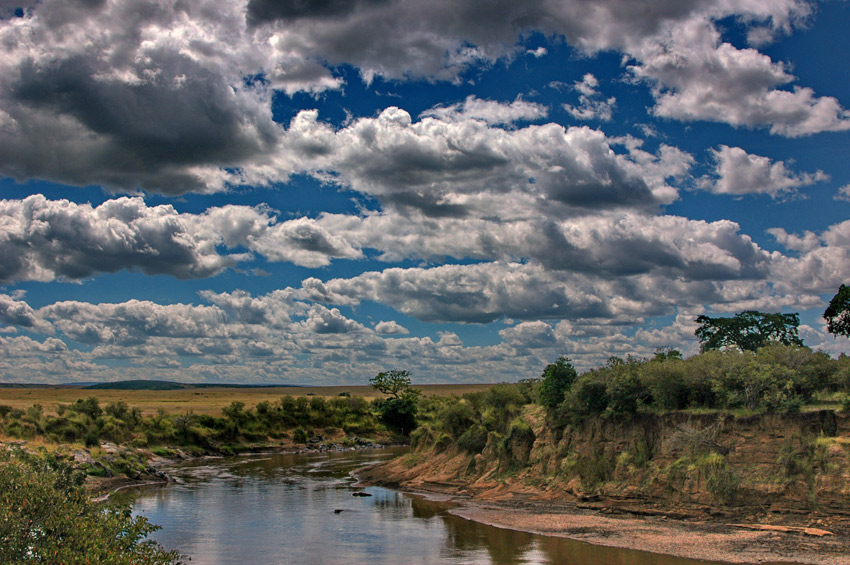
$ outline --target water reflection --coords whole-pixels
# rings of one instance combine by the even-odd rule
[[[164,545],[192,556],[192,563],[206,563],[385,564],[401,563],[502,564],[534,563],[636,565],[694,565],[701,562],[620,549],[600,547],[561,538],[548,537],[491,527],[449,514],[452,504],[427,500],[376,487],[353,489],[350,471],[367,463],[395,456],[397,452],[391,450],[314,455],[276,455],[196,461],[174,470],[181,483],[140,492],[133,509],[164,528],[153,536]],[[372,496],[352,496],[358,491]]]

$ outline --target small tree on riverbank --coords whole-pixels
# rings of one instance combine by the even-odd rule
[[[577,378],[577,373],[571,363],[569,358],[562,356],[555,362],[548,365],[543,371],[538,391],[539,403],[546,407],[552,409],[561,404],[573,383]]]
[[[380,401],[378,406],[381,420],[386,425],[404,435],[409,435],[416,427],[417,401],[422,392],[418,389],[411,388],[410,371],[394,369],[389,371],[379,373],[369,381],[376,390],[391,397]]]

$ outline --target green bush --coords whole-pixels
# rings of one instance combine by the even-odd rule
[[[740,484],[740,478],[728,464],[724,456],[714,452],[708,454],[700,457],[697,461],[697,467],[705,480],[707,489],[714,501],[723,504],[729,504],[733,503]]]
[[[488,430],[482,425],[478,424],[474,424],[459,437],[457,442],[459,447],[463,450],[471,454],[476,454],[481,453],[486,445],[488,438]]]
[[[413,395],[403,395],[398,398],[390,398],[385,400],[380,404],[379,411],[381,421],[389,427],[403,435],[409,435],[415,428],[417,424],[416,417],[417,410],[416,399]]]
[[[0,562],[9,563],[32,562],[78,564],[86,563],[123,564],[139,563],[154,564],[180,563],[180,556],[175,552],[167,552],[158,544],[145,538],[157,528],[142,517],[132,517],[128,506],[90,503],[81,485],[84,477],[56,459],[46,456],[39,457],[22,452],[11,453],[3,452],[0,456],[0,490],[3,494],[0,503]]]
[[[475,423],[478,415],[471,405],[467,402],[451,399],[446,401],[442,408],[437,414],[436,419],[439,423],[441,429],[455,439],[459,437]]]
[[[547,365],[543,372],[538,390],[538,395],[540,404],[552,410],[562,403],[573,382],[577,379],[577,374],[569,359],[562,356],[554,363]]]
[[[561,473],[567,477],[578,476],[581,480],[583,488],[592,489],[601,484],[610,480],[616,467],[616,462],[607,457],[600,448],[590,455],[572,454],[562,461],[560,467]]]
[[[500,470],[505,471],[515,470],[524,467],[528,464],[530,453],[536,438],[534,433],[530,426],[524,421],[520,419],[516,419],[511,423],[508,434],[503,438],[500,447]]]
[[[648,396],[648,392],[646,388],[636,375],[629,371],[625,370],[616,372],[613,379],[608,384],[608,393],[609,399],[608,410],[616,415],[634,415],[638,410],[639,404]]]
[[[297,427],[293,432],[293,441],[297,443],[301,443],[302,444],[307,442],[309,438],[307,431],[301,427]]]
[[[587,378],[579,381],[572,391],[566,403],[568,409],[583,415],[600,414],[606,410],[610,401],[606,384]]]

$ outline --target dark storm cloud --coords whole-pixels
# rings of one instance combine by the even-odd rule
[[[142,182],[146,186],[169,194],[205,189],[185,173],[176,175],[184,177],[183,182],[168,173],[193,165],[228,165],[265,151],[275,142],[276,131],[271,124],[261,125],[248,108],[241,107],[232,89],[220,77],[187,58],[173,53],[162,51],[151,54],[150,62],[135,71],[152,76],[150,80],[138,84],[95,78],[100,71],[92,59],[80,56],[41,65],[28,61],[21,66],[18,79],[7,87],[11,98],[25,115],[31,113],[71,117],[87,132],[99,139],[95,152],[81,156],[86,160],[65,163],[65,170],[87,181],[124,186]],[[24,162],[3,160],[4,168],[17,176],[31,176],[48,155],[34,151]],[[165,173],[165,181],[156,179],[159,173]],[[67,154],[54,157],[58,159],[71,157]]]
[[[319,19],[336,18],[350,15],[364,7],[381,6],[389,4],[392,0],[249,0],[246,17],[249,25],[257,25],[277,20],[295,20],[303,18],[312,18]]]

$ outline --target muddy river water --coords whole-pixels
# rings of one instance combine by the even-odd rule
[[[503,564],[536,563],[630,565],[692,565],[709,562],[599,546],[562,538],[550,537],[492,527],[451,515],[451,503],[431,501],[380,487],[357,488],[349,472],[369,463],[395,456],[399,451],[388,449],[300,455],[263,455],[191,461],[169,470],[179,481],[139,492],[132,510],[163,528],[151,536],[169,549],[176,549],[191,558],[191,564],[248,564],[275,563],[339,565],[364,564]]]

